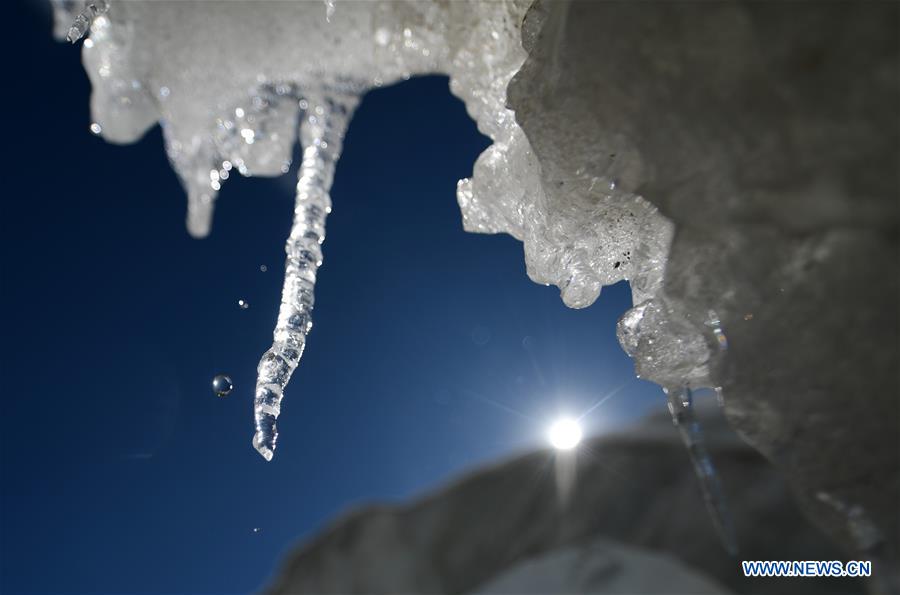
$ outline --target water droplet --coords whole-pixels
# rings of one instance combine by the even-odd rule
[[[219,397],[224,397],[230,394],[233,388],[233,384],[231,379],[228,375],[222,374],[214,376],[212,383],[212,388],[215,394]]]
[[[94,122],[95,123],[91,123],[90,128],[91,133],[95,135],[99,135],[102,131],[102,128],[98,123]]]
[[[259,527],[254,527],[253,529],[253,533],[259,533],[260,529]]]
[[[267,272],[268,269],[266,265],[264,264],[262,265],[260,265],[259,270],[262,272]]]
[[[237,303],[240,309],[245,310],[249,308],[249,304],[246,300],[242,299],[239,299]]]

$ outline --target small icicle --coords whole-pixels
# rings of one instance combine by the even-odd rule
[[[189,141],[174,136],[173,128],[161,121],[167,155],[185,190],[187,197],[186,227],[190,235],[195,238],[204,238],[210,233],[216,198],[223,182],[229,177],[232,164],[221,157],[215,144],[211,138],[203,139],[199,142]]]
[[[307,334],[311,328],[316,274],[322,260],[321,246],[325,236],[325,220],[331,209],[330,189],[336,162],[339,158],[343,137],[351,112],[357,101],[356,97],[340,97],[339,99],[311,98],[300,103],[308,109],[300,130],[303,158],[299,171],[293,226],[286,244],[286,269],[279,314],[272,347],[263,355],[259,364],[254,404],[255,433],[253,439],[253,447],[268,461],[273,458],[277,437],[276,419],[279,414],[284,390],[303,353]]]
[[[85,7],[75,18],[67,33],[67,40],[73,44],[85,36],[95,19],[101,15],[105,14],[109,8],[108,0],[91,0],[86,3]]]
[[[682,440],[687,448],[692,463],[699,481],[704,500],[714,526],[726,550],[733,556],[737,554],[737,543],[732,518],[729,512],[721,484],[704,441],[700,424],[695,415],[692,390],[688,387],[664,388],[667,395],[669,409],[674,424],[679,430]]]
[[[216,193],[206,188],[194,189],[196,188],[188,188],[188,200],[186,224],[188,231],[192,237],[201,238],[208,236],[211,229]]]

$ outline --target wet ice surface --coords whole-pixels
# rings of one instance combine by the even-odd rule
[[[331,207],[330,189],[345,130],[356,101],[354,96],[340,97],[335,95],[327,99],[320,97],[301,100],[300,105],[306,114],[299,133],[304,151],[297,185],[293,226],[286,244],[287,262],[281,303],[272,347],[264,354],[259,364],[254,406],[255,432],[252,445],[267,460],[271,460],[274,454],[277,437],[276,421],[285,388],[304,351],[307,336],[312,326],[312,314],[317,269],[322,263],[322,244],[325,238],[325,222]]]
[[[93,86],[92,113],[97,133],[113,142],[133,142],[157,121],[162,125],[168,156],[187,193],[187,229],[199,238],[210,232],[217,193],[232,175],[271,176],[287,172],[296,140],[303,146],[293,227],[287,242],[284,286],[271,348],[260,359],[254,402],[254,447],[269,461],[278,441],[276,425],[286,386],[303,353],[311,326],[316,272],[322,261],[325,219],[331,208],[329,191],[344,132],[357,99],[368,90],[424,73],[448,73],[452,93],[463,100],[478,129],[494,141],[476,160],[471,178],[458,181],[457,195],[465,230],[482,233],[508,233],[523,242],[528,275],[536,282],[557,285],[566,305],[583,308],[596,301],[603,286],[630,280],[635,308],[623,317],[619,338],[643,376],[667,386],[706,387],[710,344],[725,338],[717,324],[701,332],[668,303],[661,290],[673,227],[649,202],[627,190],[634,172],[618,167],[624,161],[612,151],[606,164],[584,161],[571,177],[551,163],[539,163],[507,103],[507,88],[526,58],[520,29],[530,1],[433,3],[429,2],[283,2],[253,1],[113,2],[110,6],[56,1],[57,36],[65,36],[71,23],[90,26],[90,37],[81,52]],[[564,36],[565,13],[555,12],[547,24],[548,35]]]

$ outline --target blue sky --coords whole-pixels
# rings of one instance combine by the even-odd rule
[[[613,428],[664,402],[656,386],[634,379],[632,364],[615,341],[615,319],[631,305],[627,285],[606,288],[595,306],[578,312],[564,307],[555,288],[536,285],[526,278],[521,244],[509,237],[463,233],[454,189],[487,144],[441,76],[417,79],[367,95],[352,123],[335,180],[312,332],[301,364],[285,395],[276,460],[267,464],[251,447],[251,402],[256,363],[271,341],[282,277],[283,245],[292,217],[294,171],[279,179],[232,179],[223,187],[210,238],[191,240],[184,228],[185,197],[164,155],[158,128],[134,146],[114,147],[89,134],[89,87],[77,49],[52,41],[47,7],[34,3],[18,8],[6,41],[15,50],[4,134],[17,151],[6,154],[0,216],[2,255],[0,294],[3,314],[0,477],[0,583],[1,592],[249,592],[267,580],[286,549],[353,505],[379,500],[402,501],[442,484],[469,467],[544,445],[546,425],[560,413],[579,414],[615,388],[621,391],[584,419],[590,432]],[[219,371],[232,375],[236,389],[224,400],[213,396],[209,382]]]

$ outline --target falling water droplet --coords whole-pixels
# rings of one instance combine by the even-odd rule
[[[233,384],[231,379],[228,375],[222,374],[214,376],[212,383],[212,388],[215,394],[219,397],[224,397],[230,394],[233,388]]]
[[[237,303],[240,309],[245,310],[249,308],[249,302],[243,299],[239,299]]]
[[[91,123],[90,128],[91,133],[95,135],[99,135],[102,131],[102,127],[98,123],[94,122],[95,123]]]
[[[262,265],[260,265],[259,270],[262,272],[267,272],[268,269],[266,265],[264,264]]]

